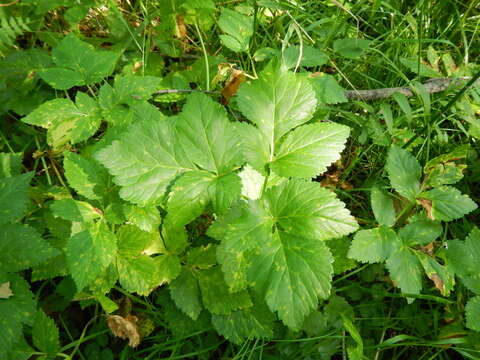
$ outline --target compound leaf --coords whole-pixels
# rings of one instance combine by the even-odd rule
[[[80,291],[86,286],[94,282],[107,268],[114,260],[117,249],[117,241],[116,237],[102,221],[95,224],[91,224],[84,230],[73,235],[69,240],[66,247],[67,261],[67,265],[72,276],[77,286],[77,290]]]
[[[281,143],[270,166],[274,172],[283,177],[297,177],[309,179],[323,173],[329,165],[340,158],[340,154],[344,147],[349,134],[349,128],[343,125],[331,123],[316,123],[302,126],[289,133]]]
[[[399,194],[413,201],[420,192],[420,178],[422,169],[417,160],[407,151],[397,146],[392,146],[388,154],[386,168],[392,186]]]

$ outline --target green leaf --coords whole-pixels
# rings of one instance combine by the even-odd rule
[[[218,20],[218,25],[222,31],[229,35],[220,35],[223,44],[236,52],[243,52],[249,50],[249,43],[250,39],[253,34],[253,18],[227,8],[223,8],[220,18]]]
[[[171,296],[177,307],[184,313],[194,320],[197,320],[203,308],[198,282],[193,273],[193,272],[185,268],[183,268],[179,276],[171,282],[169,287]]]
[[[32,325],[36,310],[36,302],[33,295],[29,289],[29,284],[21,277],[17,274],[7,274],[3,279],[10,282],[10,287],[13,295],[7,299],[0,299],[0,326],[2,330],[0,333],[0,356],[9,350],[21,337],[22,329],[23,325]]]
[[[421,264],[415,255],[407,248],[400,248],[387,259],[386,265],[392,279],[397,285],[403,293],[410,294],[420,294],[422,287],[422,279]],[[412,303],[414,299],[412,298],[407,298],[407,303]]]
[[[175,124],[172,120],[161,120],[159,121],[144,121],[133,124],[128,131],[110,145],[99,151],[96,155],[96,159],[106,167],[114,177],[114,181],[121,186],[120,196],[126,200],[143,206],[157,204],[163,199],[166,189],[175,178],[186,170],[196,169],[186,154],[178,150],[174,134]]]
[[[111,264],[115,257],[117,249],[117,240],[115,236],[102,221],[97,223],[89,225],[86,229],[73,235],[69,240],[66,247],[67,263],[70,273],[75,281],[79,292],[86,286],[90,284]]]
[[[191,171],[182,175],[174,184],[168,198],[167,205],[168,214],[166,220],[171,226],[176,227],[183,226],[189,223],[204,212],[206,206],[209,200],[208,189],[215,179],[215,175],[204,171]]]
[[[300,50],[302,50],[302,54],[300,62],[300,66],[305,67],[310,67],[321,66],[327,63],[329,59],[327,55],[322,51],[318,49],[308,45],[303,45],[302,49],[298,45],[294,46],[291,46],[286,49],[283,55],[286,69],[290,69],[295,67],[300,56]]]
[[[166,284],[164,283],[169,283],[179,276],[182,270],[181,265],[180,259],[177,255],[171,254],[166,254],[164,255],[158,256],[154,258],[155,263],[157,267],[157,273],[156,280],[159,285]]]
[[[161,221],[160,215],[158,209],[154,206],[141,207],[137,206],[129,205],[124,205],[124,214],[128,221],[132,223],[144,231],[151,232],[157,231]]]
[[[340,154],[344,147],[350,131],[348,127],[339,124],[329,123],[316,123],[299,127],[287,135],[281,143],[271,164],[272,170],[281,176],[286,177],[312,178],[326,171],[328,166],[340,158]]]
[[[104,169],[99,164],[92,160],[71,152],[65,152],[63,165],[65,170],[65,176],[70,186],[79,194],[91,200],[99,200],[104,196],[108,188],[108,175]]]
[[[218,266],[214,268],[206,269],[198,272],[198,279],[204,307],[213,314],[222,315],[227,315],[236,310],[248,308],[252,306],[252,302],[248,292],[244,290],[237,293],[230,293],[227,285],[224,280],[223,274]]]
[[[244,287],[246,280],[244,272],[247,272],[248,283],[254,285],[262,293],[271,311],[278,311],[280,319],[291,328],[297,329],[301,326],[304,316],[316,306],[319,297],[326,298],[329,294],[333,260],[329,250],[322,241],[328,239],[345,235],[357,229],[357,224],[334,194],[316,184],[297,180],[291,180],[268,190],[263,198],[257,201],[240,202],[209,228],[208,235],[221,240],[217,255],[229,285],[236,289]]]
[[[136,257],[127,257],[119,256],[117,259],[117,265],[119,281],[122,287],[129,292],[132,293],[136,292],[140,295],[147,296],[159,284],[156,280],[157,267],[153,258],[145,255],[141,255]]]
[[[400,62],[412,72],[424,77],[433,78],[441,77],[442,75],[429,66],[426,65],[421,62],[420,63],[418,58],[405,58],[401,57]]]
[[[420,192],[420,178],[422,170],[420,165],[416,159],[407,151],[397,146],[392,146],[388,154],[386,166],[386,169],[388,173],[391,184],[398,193],[410,200],[414,200]]]
[[[371,190],[370,194],[371,198],[371,205],[375,218],[380,225],[384,225],[390,227],[394,225],[396,216],[395,210],[393,204],[393,199],[389,194],[378,187],[374,186]]]
[[[407,245],[411,246],[416,245],[426,245],[433,241],[440,236],[443,230],[442,226],[439,222],[435,222],[427,219],[418,219],[418,220],[411,222],[404,227],[399,231],[399,235]]]
[[[364,39],[347,38],[343,39],[338,39],[334,41],[333,46],[334,51],[347,58],[351,59],[355,59],[359,57],[363,54],[365,50],[369,48],[371,41]]]
[[[263,175],[267,174],[266,173],[265,165],[269,162],[270,152],[268,139],[258,128],[245,122],[235,123],[236,129],[242,143],[243,156],[246,162]]]
[[[54,216],[67,220],[74,222],[91,222],[101,217],[102,215],[100,210],[94,207],[90,204],[86,202],[72,199],[60,199],[62,200],[57,200],[50,204],[50,208]]]
[[[187,264],[193,268],[200,269],[207,269],[212,267],[217,264],[216,257],[216,251],[217,247],[211,243],[205,246],[195,247],[190,248],[187,254]]]
[[[327,246],[321,241],[308,238],[301,238],[289,233],[275,232],[267,244],[263,245],[259,251],[251,257],[252,264],[248,272],[248,277],[258,291],[263,295],[270,309],[277,312],[280,319],[288,326],[294,330],[299,330],[303,323],[305,316],[318,306],[318,298],[328,298],[331,288],[332,268],[333,258]]]
[[[188,96],[187,101],[177,121],[177,129],[179,142],[192,161],[200,168],[216,174],[222,174],[229,171],[234,167],[241,164],[241,150],[239,138],[234,127],[229,121],[225,109],[219,104],[215,102],[208,96],[204,94],[199,93]]]
[[[339,85],[337,81],[333,76],[324,74],[321,76],[309,77],[308,80],[312,86],[315,93],[317,99],[319,103],[324,104],[334,104],[341,103],[349,101],[348,100],[345,95],[345,90]]]
[[[305,123],[311,119],[316,108],[317,102],[312,88],[307,80],[296,76],[293,73],[276,70],[275,71],[263,72],[258,80],[242,84],[237,96],[237,103],[242,113],[257,126],[263,135],[267,139],[269,146],[269,159],[272,161],[276,143],[281,137],[294,128]]]
[[[28,187],[34,173],[29,173],[5,178],[0,178],[0,225],[19,219],[23,216],[26,210],[28,198],[27,193]]]
[[[430,200],[431,204],[430,214],[432,219],[442,221],[451,221],[460,218],[478,208],[477,204],[466,195],[462,195],[458,189],[448,186],[444,186],[422,193],[419,197]]]
[[[426,177],[426,186],[437,187],[444,185],[455,184],[463,178],[463,172],[467,166],[459,161],[465,161],[470,147],[468,146],[460,146],[450,153],[441,155],[432,159],[424,166],[424,170]]]
[[[377,263],[385,261],[388,258],[397,250],[401,243],[401,242],[396,233],[390,228],[382,226],[377,228],[365,230],[361,230],[356,233],[348,253],[349,257],[362,262],[373,263]]]
[[[121,256],[133,257],[137,256],[143,253],[146,248],[155,240],[156,234],[151,233],[143,231],[136,226],[132,225],[122,225],[118,230],[116,234],[117,236],[117,243],[119,254],[123,255]]]
[[[60,346],[59,339],[59,332],[54,320],[46,316],[42,310],[38,310],[33,325],[32,333],[33,343],[36,348],[47,354],[46,355],[47,359],[51,359],[55,358]]]
[[[14,224],[5,224],[0,227],[0,272],[9,272],[27,269],[53,257],[59,254],[59,251],[49,245],[40,235],[36,230],[26,225]]]
[[[77,91],[76,104],[68,99],[59,98],[48,101],[39,106],[27,116],[21,120],[28,124],[38,126],[47,129],[47,141],[49,145],[57,148],[69,142],[74,144],[89,139],[98,129],[101,122],[100,113],[95,101],[85,94]]]
[[[9,177],[15,176],[20,174],[22,169],[22,161],[23,153],[0,153],[0,178]]]
[[[477,296],[470,299],[469,300],[465,308],[466,316],[466,324],[467,328],[480,332],[480,296]]]
[[[209,196],[211,201],[211,205],[215,214],[220,215],[224,213],[229,210],[233,203],[239,199],[241,194],[241,180],[239,176],[234,172],[216,178],[214,182],[210,186],[208,189]]]
[[[267,306],[263,303],[254,303],[254,305],[247,309],[234,311],[227,315],[212,315],[212,323],[217,332],[230,341],[236,344],[240,344],[247,339],[256,338],[265,339],[269,339],[273,337],[274,316],[269,310]]]
[[[116,63],[120,54],[115,52],[95,50],[92,46],[82,41],[74,34],[70,32],[52,51],[52,58],[57,67],[42,71],[38,74],[53,87],[60,90],[65,90],[73,86],[87,85],[99,82],[104,78],[112,74]]]
[[[354,260],[348,257],[348,252],[351,245],[351,240],[345,237],[333,239],[328,241],[327,244],[331,252],[334,259],[333,267],[334,271],[334,274],[340,274],[352,269],[357,266],[357,262]]]
[[[451,240],[447,242],[447,248],[446,253],[448,266],[454,271],[456,275],[460,277],[465,285],[471,290],[480,296],[480,275],[478,271],[478,264],[480,260],[480,231],[478,228],[474,228],[464,241],[456,240]]]

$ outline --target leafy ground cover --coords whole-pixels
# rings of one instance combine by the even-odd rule
[[[480,1],[310,1],[258,0],[232,1],[22,0],[0,3],[0,351],[0,359],[432,359],[480,359],[480,184],[480,107],[479,64]]]

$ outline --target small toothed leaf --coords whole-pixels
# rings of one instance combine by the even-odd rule
[[[458,189],[448,186],[442,186],[423,193],[419,196],[423,199],[427,199],[431,201],[431,208],[430,212],[431,216],[434,220],[445,221],[451,221],[460,218],[478,208],[477,204],[466,195],[462,195]]]
[[[392,146],[388,154],[386,166],[386,169],[388,173],[391,184],[398,193],[410,200],[414,200],[420,192],[420,185],[421,167],[417,160],[408,151],[396,146]]]

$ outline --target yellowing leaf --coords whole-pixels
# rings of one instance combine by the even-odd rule
[[[13,292],[11,290],[10,286],[10,282],[7,282],[0,284],[0,299],[6,299],[12,296],[13,296]]]

